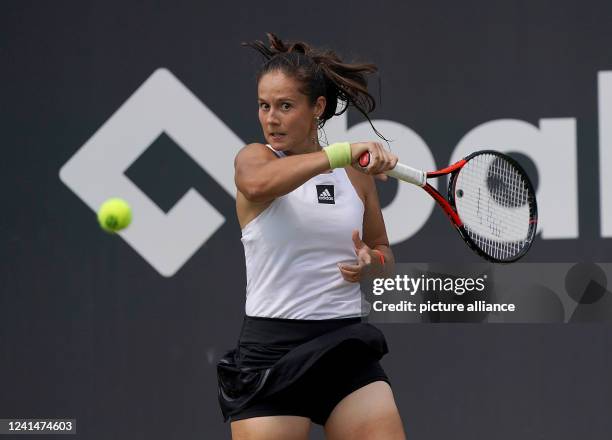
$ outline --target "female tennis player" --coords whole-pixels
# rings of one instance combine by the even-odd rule
[[[266,58],[257,77],[259,120],[267,143],[248,144],[235,157],[235,180],[237,187],[237,210],[245,253],[247,279],[245,315],[237,346],[225,354],[218,363],[219,401],[225,421],[231,421],[232,439],[308,439],[311,423],[323,425],[328,439],[405,439],[404,431],[388,379],[378,360],[388,351],[384,336],[378,329],[364,321],[359,282],[366,270],[376,270],[393,262],[373,177],[386,178],[383,172],[394,167],[398,159],[377,142],[337,143],[321,148],[317,133],[327,120],[353,106],[371,122],[367,114],[375,108],[375,101],[368,92],[365,75],[377,70],[373,64],[345,64],[334,52],[318,50],[303,42],[285,43],[273,34],[268,34],[269,46],[260,41],[243,44],[256,50]],[[356,165],[357,159],[367,150],[372,158],[366,170]],[[338,102],[344,107],[337,113]]]

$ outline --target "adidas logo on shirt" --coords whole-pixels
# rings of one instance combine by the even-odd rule
[[[334,185],[316,185],[318,200],[319,203],[330,204],[335,204],[334,195]]]

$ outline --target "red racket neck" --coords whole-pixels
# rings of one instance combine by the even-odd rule
[[[429,184],[427,184],[422,188],[431,195],[438,203],[450,219],[453,224],[457,227],[461,227],[463,224],[461,220],[453,208],[447,200],[434,188]]]
[[[437,171],[429,172],[427,173],[427,177],[437,177],[443,175],[449,174],[455,171],[463,166],[467,161],[468,160],[463,159],[447,167]]]

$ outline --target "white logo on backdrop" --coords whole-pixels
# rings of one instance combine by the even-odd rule
[[[228,192],[234,198],[233,160],[236,153],[245,144],[229,128],[167,69],[157,69],[70,159],[60,170],[60,179],[94,211],[109,197],[120,197],[126,199],[133,209],[133,224],[118,234],[162,275],[168,277],[174,275],[205,242],[210,238],[225,221],[224,216],[208,203],[193,187],[166,214],[123,173],[138,159],[161,134],[165,133]]]
[[[601,224],[600,228],[602,237],[612,237],[612,174],[609,169],[612,164],[612,71],[598,72],[598,111],[599,133],[599,163]]]

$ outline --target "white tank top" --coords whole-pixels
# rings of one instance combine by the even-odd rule
[[[247,278],[245,311],[247,316],[293,319],[329,319],[362,316],[361,292],[359,283],[351,283],[344,280],[337,266],[339,262],[357,262],[352,239],[352,229],[359,229],[361,238],[364,209],[363,203],[342,167],[329,172],[317,175],[290,193],[277,198],[261,213],[242,229],[242,242],[244,246]],[[267,145],[279,157],[286,156]]]

